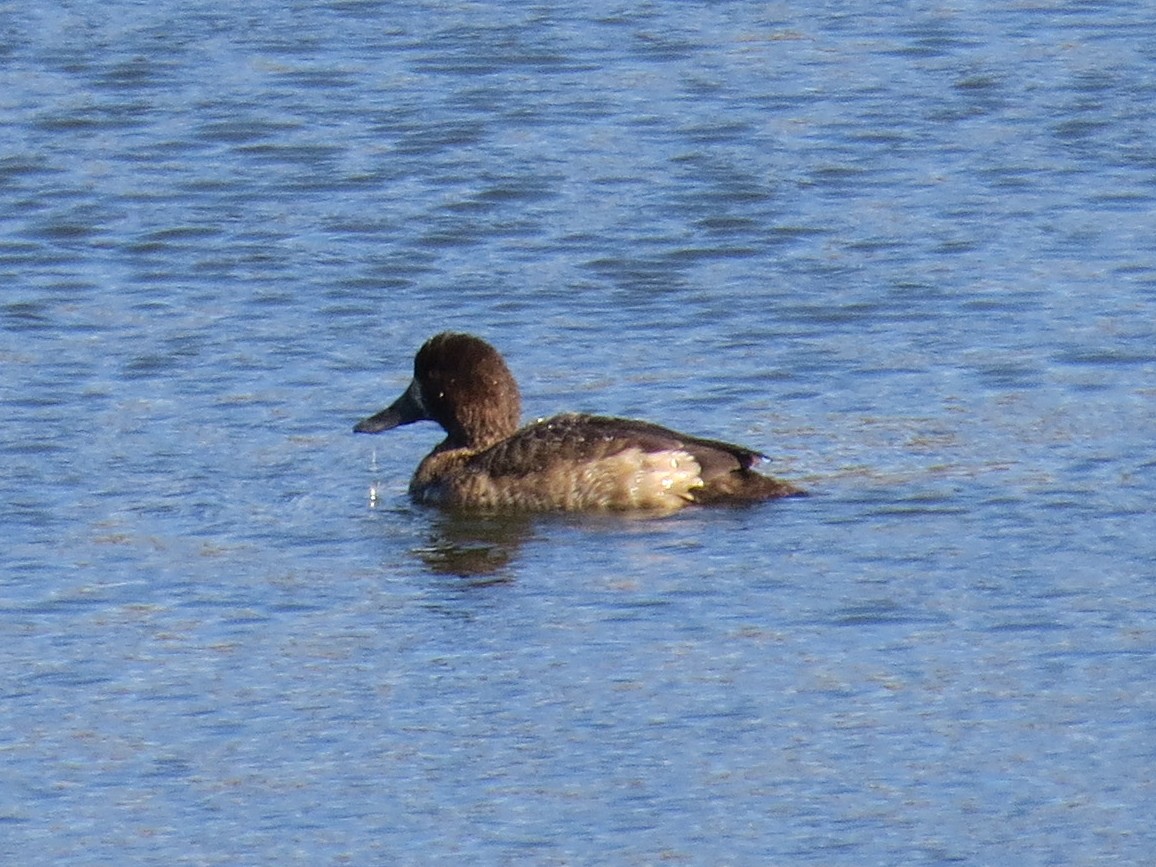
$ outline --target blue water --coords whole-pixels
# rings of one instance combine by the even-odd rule
[[[0,861],[6,864],[723,864],[1146,864],[1156,847],[1156,242],[1156,22],[1145,3],[823,4],[188,3],[122,1],[0,4],[0,522]],[[459,521],[408,504],[404,486],[438,432],[421,424],[372,439],[349,429],[404,388],[415,347],[445,328],[472,330],[500,346],[521,382],[528,417],[570,409],[637,416],[767,451],[772,472],[807,486],[814,496],[743,510],[687,512],[664,520],[594,517]]]

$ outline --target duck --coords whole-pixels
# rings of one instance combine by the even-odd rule
[[[414,502],[464,512],[674,512],[691,505],[743,504],[805,494],[791,483],[755,471],[752,465],[766,456],[745,446],[684,434],[651,422],[571,412],[540,419],[520,428],[521,397],[517,382],[500,353],[486,341],[467,333],[444,332],[430,338],[415,354],[412,382],[391,405],[355,424],[355,433],[376,434],[421,421],[434,421],[444,430],[446,437],[420,462],[408,487]]]

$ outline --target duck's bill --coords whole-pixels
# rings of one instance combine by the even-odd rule
[[[380,433],[397,427],[428,418],[419,398],[415,383],[411,385],[405,392],[388,407],[373,415],[358,422],[353,429],[356,433]]]

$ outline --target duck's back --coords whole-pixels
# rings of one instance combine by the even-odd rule
[[[586,510],[591,509],[671,511],[691,503],[710,503],[759,500],[799,493],[793,486],[759,474],[750,468],[762,456],[755,451],[724,442],[689,436],[649,422],[578,414],[565,414],[531,424],[491,447],[469,457],[459,471],[441,485],[438,498],[448,505],[471,508],[543,510]]]

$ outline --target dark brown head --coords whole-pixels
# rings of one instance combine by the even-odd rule
[[[422,346],[415,357],[413,381],[404,393],[386,409],[358,423],[355,432],[376,433],[421,420],[435,420],[447,433],[447,445],[451,447],[483,448],[508,437],[517,429],[520,417],[520,396],[516,382],[499,353],[487,343],[471,335],[446,332],[433,337]]]

